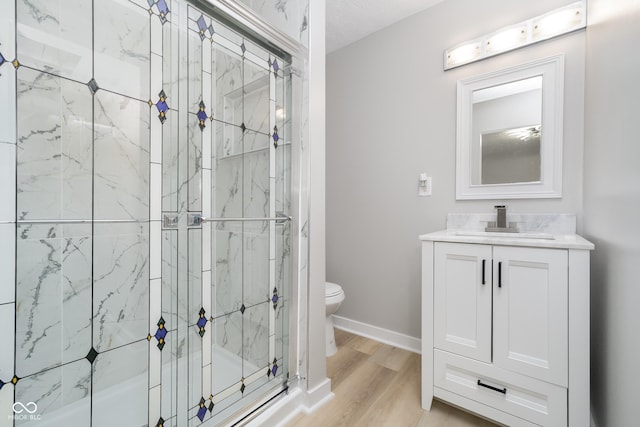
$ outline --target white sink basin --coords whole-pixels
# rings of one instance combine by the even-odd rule
[[[546,233],[530,232],[517,233],[509,232],[496,232],[474,231],[457,231],[455,234],[459,236],[467,236],[490,237],[498,237],[520,239],[539,239],[554,240],[554,235]]]

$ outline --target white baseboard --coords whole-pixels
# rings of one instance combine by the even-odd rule
[[[421,340],[417,338],[382,328],[339,316],[333,314],[334,327],[345,331],[381,342],[389,345],[416,353],[421,354]]]
[[[304,409],[306,413],[311,413],[319,408],[329,401],[335,396],[331,390],[331,380],[328,378],[321,383],[312,390],[308,390],[306,394],[306,400]]]
[[[299,414],[302,412],[309,414],[315,411],[329,401],[335,396],[331,391],[331,381],[328,378],[312,390],[303,391],[301,387],[294,388],[288,395],[268,409],[248,425],[253,426],[285,426]]]

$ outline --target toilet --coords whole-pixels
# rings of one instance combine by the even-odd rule
[[[325,289],[326,319],[326,356],[328,357],[334,355],[337,351],[337,347],[335,341],[334,331],[333,314],[338,310],[345,298],[344,292],[340,285],[330,282],[325,282]]]

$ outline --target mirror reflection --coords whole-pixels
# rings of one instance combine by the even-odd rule
[[[471,168],[471,185],[525,183],[539,182],[541,178],[541,132],[542,110],[542,75],[514,81],[472,91]]]
[[[481,166],[480,184],[494,184],[538,182],[541,176],[540,169],[540,124],[528,127],[508,129],[502,131],[482,133],[480,137],[481,153]]]

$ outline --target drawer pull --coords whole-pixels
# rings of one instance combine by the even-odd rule
[[[482,383],[482,382],[479,378],[477,381],[477,385],[480,386],[484,387],[503,394],[506,394],[507,389],[505,388],[499,388],[486,384]]]

